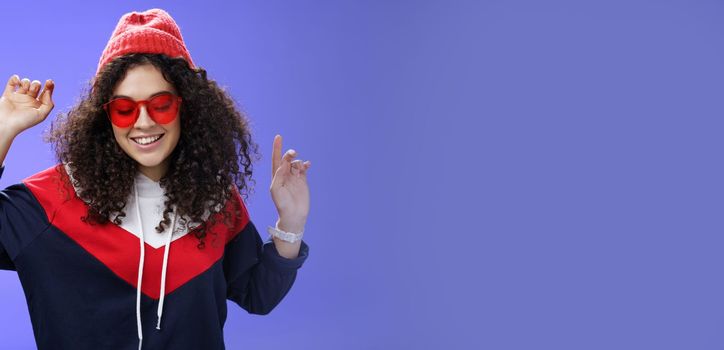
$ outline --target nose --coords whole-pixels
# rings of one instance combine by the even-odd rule
[[[151,118],[147,111],[146,106],[145,104],[141,104],[139,107],[139,116],[134,125],[135,128],[142,129],[146,129],[151,127],[155,125],[155,121]]]

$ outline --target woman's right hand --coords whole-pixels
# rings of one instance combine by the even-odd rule
[[[51,79],[46,80],[44,90],[39,93],[41,85],[37,80],[31,81],[27,78],[20,80],[19,76],[13,74],[8,81],[0,100],[0,132],[8,133],[13,137],[25,130],[34,126],[45,120],[53,108],[52,94],[54,89],[54,83]]]

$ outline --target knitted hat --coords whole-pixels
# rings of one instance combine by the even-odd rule
[[[179,27],[171,16],[165,10],[154,8],[139,13],[134,11],[123,15],[116,26],[100,58],[96,73],[97,76],[103,66],[117,57],[132,53],[155,53],[164,54],[170,57],[182,57],[188,62],[190,67],[194,68],[193,62],[183,40]]]

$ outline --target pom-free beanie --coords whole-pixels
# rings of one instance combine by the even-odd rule
[[[164,54],[170,57],[182,57],[188,62],[190,67],[194,68],[193,62],[187,49],[178,26],[169,13],[161,9],[155,8],[140,12],[135,11],[124,14],[119,20],[102,54],[97,67],[96,75],[100,72],[103,66],[117,57],[132,53],[155,53]]]

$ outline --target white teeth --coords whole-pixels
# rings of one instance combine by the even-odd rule
[[[149,137],[137,138],[133,138],[134,141],[139,144],[144,145],[152,143],[159,139],[162,135],[156,135],[158,136]]]

